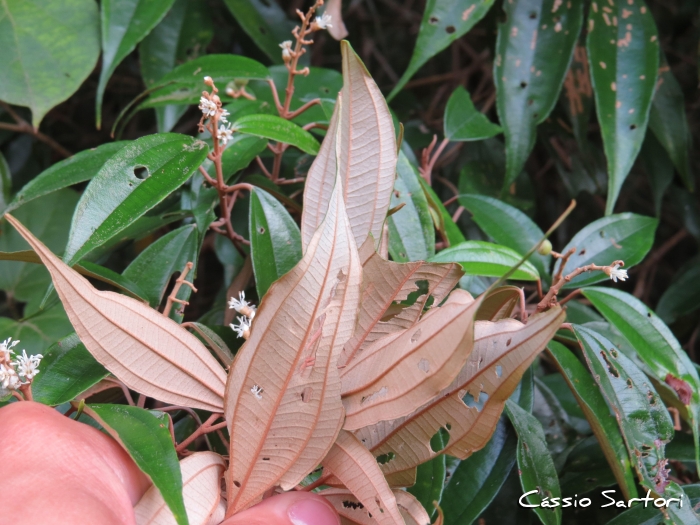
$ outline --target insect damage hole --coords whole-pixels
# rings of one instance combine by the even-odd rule
[[[383,465],[384,465],[395,459],[396,455],[395,453],[390,451],[384,454],[377,456],[376,460],[378,464]]]
[[[302,402],[307,403],[311,400],[313,393],[313,388],[309,387],[306,387],[301,393],[301,398]]]
[[[445,31],[449,34],[453,34],[456,30],[456,28],[454,26],[450,25],[445,28]]]
[[[429,361],[425,358],[422,358],[418,363],[417,368],[427,374],[430,370],[430,365]]]
[[[144,180],[150,176],[149,172],[147,167],[140,165],[139,166],[135,166],[133,169],[133,173],[136,178],[140,180]]]
[[[240,488],[241,487],[241,483],[238,481],[234,480],[233,483],[237,488]]]
[[[502,376],[502,367],[501,365],[497,365],[495,369],[496,374],[498,378],[501,378]]]

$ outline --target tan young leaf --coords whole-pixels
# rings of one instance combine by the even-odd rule
[[[386,102],[378,87],[359,58],[346,40],[341,45],[344,84],[328,132],[319,152],[307,175],[304,196],[304,208],[301,227],[303,250],[307,248],[327,209],[336,173],[336,165],[343,182],[346,207],[353,234],[358,246],[362,245],[370,232],[378,242],[389,205],[394,182],[397,159],[396,144],[393,122]],[[331,133],[335,125],[338,133]],[[336,149],[336,143],[343,146]]]
[[[463,459],[485,446],[495,427],[505,404],[527,368],[552,337],[565,318],[564,312],[558,306],[546,312],[532,316],[525,325],[513,319],[505,319],[497,322],[479,321],[475,323],[474,349],[456,379],[433,400],[406,417],[360,429],[354,433],[375,457],[383,455],[389,460],[380,466],[393,487],[412,481],[414,468],[442,452]],[[449,440],[443,451],[432,451],[429,441],[442,427],[449,433]]]
[[[433,305],[439,305],[457,283],[463,274],[461,266],[453,263],[444,264],[421,262],[398,263],[384,259],[374,251],[371,237],[361,246],[360,255],[363,265],[363,287],[357,324],[353,337],[345,344],[338,366],[344,367],[372,343],[385,336],[408,328],[416,323],[429,297],[433,297]],[[423,292],[411,306],[403,307],[395,304],[407,300],[409,295]]]
[[[375,458],[369,450],[351,433],[343,430],[323,462],[324,472],[330,472],[349,490],[353,493],[379,525],[403,525],[404,521],[398,508],[396,498],[389,487]]]
[[[413,495],[403,490],[393,490],[400,511],[406,525],[430,525],[430,518],[423,506]]]
[[[497,288],[485,297],[482,302],[476,315],[476,319],[480,321],[497,321],[511,316],[520,299],[521,291],[518,287],[512,286],[503,286]]]
[[[332,488],[320,492],[319,494],[327,499],[332,504],[339,514],[343,525],[377,525],[377,521],[369,515],[371,514],[358,499],[349,490]],[[426,511],[413,495],[403,490],[393,490],[399,511],[407,525],[430,525],[430,519]]]
[[[172,320],[139,301],[113,292],[96,290],[89,282],[55,255],[10,214],[4,216],[10,222],[38,254],[49,271],[56,289],[68,316],[81,341],[98,361],[131,389],[163,402],[216,412],[222,412],[226,375],[222,367],[201,342],[192,334]]]
[[[328,0],[326,3],[324,13],[331,16],[331,27],[328,28],[328,31],[335,40],[341,40],[349,34],[343,21],[342,12],[342,0]]]
[[[279,484],[286,490],[292,488],[318,465],[331,447],[342,424],[344,413],[340,396],[340,380],[337,369],[337,360],[343,346],[353,331],[358,308],[361,267],[356,246],[346,215],[342,195],[342,185],[338,177],[328,212],[301,260],[293,269],[273,284],[263,299],[253,321],[250,337],[239,351],[231,368],[225,396],[225,411],[230,433],[230,467],[227,473],[227,517],[253,504],[270,488]]]
[[[197,452],[181,460],[180,465],[182,474],[184,503],[190,525],[208,525],[218,518],[216,524],[220,523],[224,516],[219,511],[221,500],[220,482],[226,465],[220,455],[210,452]],[[134,507],[136,525],[177,525],[177,521],[156,486],[151,486]]]
[[[378,340],[341,371],[343,403],[346,411],[345,430],[354,430],[374,424],[379,421],[393,420],[407,415],[433,399],[452,382],[467,361],[474,345],[474,317],[479,306],[469,293],[463,290],[454,290],[443,306],[431,310],[418,322],[410,328]]]

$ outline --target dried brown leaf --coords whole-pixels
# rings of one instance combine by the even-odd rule
[[[380,339],[365,350],[341,372],[343,402],[346,412],[345,429],[354,430],[374,424],[379,421],[393,420],[407,415],[432,400],[453,381],[467,361],[474,344],[474,317],[479,305],[467,291],[455,289],[443,306],[431,310],[417,323],[408,329]]]
[[[347,42],[343,41],[341,45],[344,85],[337,103],[329,129],[320,151],[307,175],[304,197],[304,211],[302,217],[302,247],[306,249],[327,208],[336,174],[336,165],[343,182],[346,207],[352,231],[358,246],[362,244],[370,232],[376,241],[381,238],[382,228],[389,205],[394,182],[397,159],[396,144],[393,122],[387,104],[378,87],[359,58]],[[337,153],[336,143],[343,145]],[[338,133],[332,133],[335,126]]]
[[[230,467],[227,473],[228,516],[257,502],[265,491],[279,483],[287,491],[318,465],[331,447],[341,426],[344,413],[340,397],[340,381],[337,369],[337,359],[344,344],[352,334],[358,307],[361,266],[342,198],[342,185],[338,178],[326,217],[314,236],[301,261],[288,273],[274,283],[262,301],[252,324],[251,334],[233,362],[226,391],[225,411],[230,433]]]
[[[346,431],[341,431],[336,442],[326,457],[323,461],[324,472],[330,472],[349,490],[354,494],[371,516],[380,525],[403,525],[404,521],[398,508],[396,498],[387,483],[374,456],[366,449],[354,435]]]
[[[338,366],[346,366],[368,346],[384,336],[409,328],[416,323],[428,299],[432,296],[434,305],[440,304],[457,283],[463,274],[460,265],[452,263],[447,264],[429,263],[423,261],[404,263],[398,263],[386,260],[374,251],[371,237],[361,246],[360,255],[363,265],[363,288],[357,324],[353,337],[345,344]],[[416,299],[413,305],[405,307],[396,304],[407,299],[420,290],[425,292]]]
[[[497,321],[511,316],[520,299],[521,291],[518,287],[512,286],[502,286],[494,290],[483,299],[476,316],[476,320]]]
[[[558,306],[546,312],[532,316],[525,325],[513,319],[506,319],[496,322],[480,321],[475,324],[475,339],[474,348],[467,362],[455,380],[432,401],[406,417],[360,429],[354,433],[375,457],[386,454],[389,460],[380,467],[393,486],[405,486],[412,481],[414,468],[442,452],[463,459],[485,446],[493,431],[506,401],[515,388],[527,368],[551,338],[564,320],[565,314]],[[449,433],[449,441],[442,451],[432,451],[429,441],[442,427]]]
[[[221,496],[220,483],[225,467],[223,459],[217,454],[210,452],[198,452],[187,457],[180,462],[183,485],[183,497],[190,525],[208,525],[213,522],[219,524],[223,516],[220,511]],[[135,506],[134,511],[136,519],[136,525],[177,525],[177,521],[167,505],[157,487],[151,486]]]
[[[217,412],[222,412],[226,375],[222,367],[198,339],[175,322],[137,300],[108,291],[98,291],[82,276],[65,264],[13,217],[6,213],[5,218],[10,222],[38,254],[49,271],[56,289],[67,313],[80,339],[95,358],[130,388],[148,396],[168,403]]]

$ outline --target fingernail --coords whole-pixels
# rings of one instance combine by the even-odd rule
[[[315,499],[304,499],[294,504],[288,511],[288,515],[291,522],[295,525],[341,525],[337,514],[328,504],[323,501]]]

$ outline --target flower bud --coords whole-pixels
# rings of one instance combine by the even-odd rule
[[[550,241],[546,239],[540,244],[540,245],[537,250],[537,253],[541,255],[545,256],[550,254],[552,250],[552,245]]]

